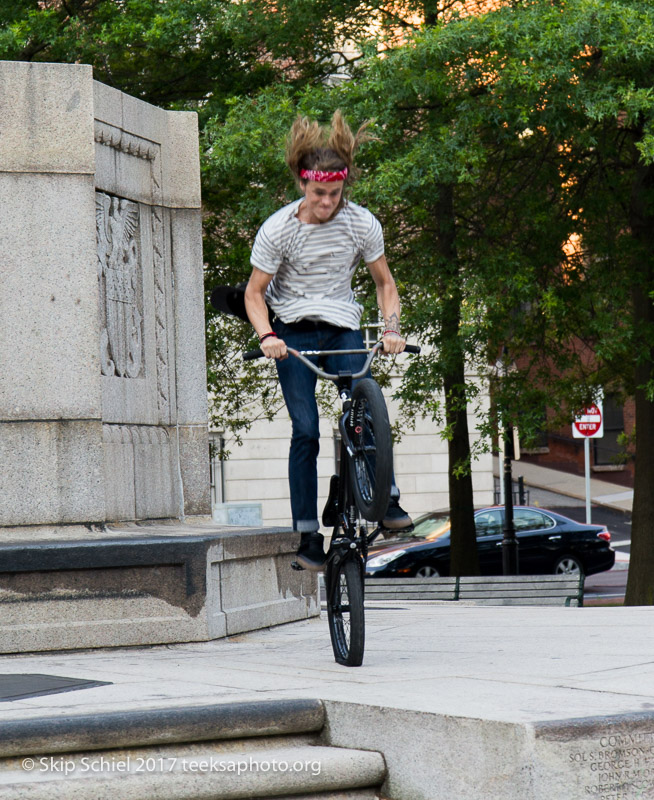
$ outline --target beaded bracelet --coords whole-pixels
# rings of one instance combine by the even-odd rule
[[[385,336],[390,333],[394,334],[395,335],[400,335],[399,331],[393,330],[385,330],[383,334],[383,336]]]

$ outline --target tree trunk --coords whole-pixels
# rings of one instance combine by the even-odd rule
[[[625,601],[625,605],[654,605],[654,405],[648,398],[644,386],[652,377],[652,362],[636,366],[637,388],[635,392],[635,410],[636,444],[634,494],[632,522],[630,563]],[[650,322],[654,322],[652,311],[652,302],[646,293],[642,291],[639,305],[647,306],[650,313]]]
[[[637,276],[633,288],[633,308],[636,352],[635,381],[635,419],[636,441],[635,470],[630,562],[625,605],[654,605],[654,404],[651,400],[654,374],[654,304],[650,293],[654,290],[654,217],[652,199],[654,192],[654,168],[642,166],[638,169],[631,200],[631,225],[633,237],[640,243],[640,263],[633,268]]]
[[[475,575],[480,574],[474,519],[474,510],[465,375],[465,357],[460,342],[460,326],[462,297],[455,237],[455,223],[452,186],[441,186],[436,209],[437,248],[440,259],[440,282],[442,311],[440,335],[440,357],[443,363],[443,382],[445,398],[445,411],[448,434],[448,478],[451,515],[451,555],[450,576]]]
[[[450,435],[448,442],[448,482],[451,516],[450,576],[480,575],[474,519],[474,505],[470,457],[469,435],[465,394],[465,381],[463,357],[459,364],[451,366],[444,380],[446,421]]]

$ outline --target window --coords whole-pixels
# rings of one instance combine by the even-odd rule
[[[475,524],[477,536],[482,537],[494,535],[498,535],[502,533],[502,520],[500,510],[490,510],[481,512],[475,516]]]
[[[432,541],[442,536],[449,534],[450,530],[450,522],[449,515],[437,513],[428,516],[415,524],[414,530],[407,533],[407,538],[418,538]],[[398,531],[397,535],[402,539],[402,531]]]
[[[367,349],[371,349],[380,339],[382,334],[383,326],[382,321],[377,323],[364,323],[361,327],[362,334],[364,339],[364,344]]]
[[[555,523],[553,519],[539,511],[531,509],[514,509],[514,525],[516,532],[536,530],[542,530],[554,527]]]
[[[340,475],[340,467],[341,445],[341,435],[339,430],[336,427],[333,431],[334,459],[334,468],[335,474]]]
[[[544,407],[540,413],[541,421],[539,427],[535,435],[533,443],[532,442],[530,450],[537,452],[541,452],[548,449],[549,441],[547,427],[547,415],[546,410]]]

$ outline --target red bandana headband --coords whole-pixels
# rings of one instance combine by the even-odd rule
[[[304,180],[323,182],[327,182],[344,181],[347,177],[348,173],[348,169],[346,166],[343,170],[337,171],[326,171],[302,169],[300,171],[300,178]]]

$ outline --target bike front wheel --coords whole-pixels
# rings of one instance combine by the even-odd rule
[[[373,379],[364,379],[355,385],[352,395],[352,404],[350,416],[350,435],[354,453],[351,459],[350,480],[356,504],[363,518],[371,522],[377,522],[383,518],[387,510],[390,497],[392,478],[392,447],[390,425],[386,406],[381,389]]]
[[[361,666],[363,659],[365,636],[363,587],[361,571],[354,560],[348,559],[335,565],[329,563],[326,578],[328,623],[336,663],[348,666]]]

